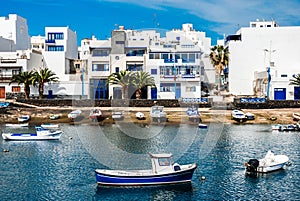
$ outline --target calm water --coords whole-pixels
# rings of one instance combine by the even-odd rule
[[[300,170],[299,166],[300,156],[300,133],[295,132],[287,133],[272,133],[269,125],[233,125],[211,124],[208,130],[200,130],[194,125],[178,125],[174,126],[154,125],[149,126],[119,123],[111,126],[73,125],[61,124],[64,134],[60,141],[46,141],[24,142],[4,141],[0,137],[0,147],[9,150],[8,154],[0,151],[0,200],[300,200]],[[177,162],[182,164],[195,162],[199,165],[190,184],[152,187],[97,187],[94,172],[96,168],[130,169],[141,168],[150,168],[150,162],[148,156],[149,152],[153,153],[170,152],[174,154],[174,158]],[[292,165],[284,170],[252,178],[244,176],[244,163],[250,158],[262,158],[269,149],[278,154],[285,154],[289,156]],[[8,131],[5,127],[1,126],[1,131]],[[31,132],[32,128],[27,129],[23,132]],[[202,181],[200,176],[205,176],[206,180]]]

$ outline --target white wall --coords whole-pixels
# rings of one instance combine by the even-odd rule
[[[13,40],[16,45],[16,49],[21,50],[26,50],[30,48],[30,38],[28,32],[27,20],[15,14],[9,14],[9,17],[0,17],[0,36],[7,39],[12,40]]]
[[[270,52],[272,52],[271,57],[271,62],[273,62],[278,71],[278,76],[280,76],[281,72],[290,72],[299,70],[300,58],[300,50],[299,46],[300,42],[300,26],[296,27],[276,27],[254,28],[241,28],[240,32],[242,36],[241,41],[229,41],[229,48],[230,55],[229,66],[229,89],[232,94],[237,95],[253,95],[253,91],[254,71],[266,71],[266,67],[269,66],[270,56]],[[266,48],[269,52],[265,51]]]

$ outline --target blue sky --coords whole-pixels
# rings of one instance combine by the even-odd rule
[[[165,30],[180,29],[183,23],[192,23],[197,31],[204,31],[208,37],[212,38],[213,46],[217,39],[222,39],[224,34],[227,35],[234,34],[241,27],[249,27],[249,22],[258,19],[272,20],[272,18],[279,23],[280,26],[300,26],[300,0],[220,0],[216,1],[210,0],[119,0],[2,0],[0,8],[0,16],[8,16],[8,14],[16,14],[26,18],[28,23],[30,36],[45,35],[45,27],[60,26],[68,26],[77,33],[78,43],[84,38],[90,38],[93,34],[99,39],[104,39],[110,36],[112,30],[118,25],[124,25],[126,29],[136,29],[136,30],[157,28]]]

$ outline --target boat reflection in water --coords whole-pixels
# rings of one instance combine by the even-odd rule
[[[129,187],[123,187],[111,188],[104,186],[97,186],[96,192],[94,196],[95,200],[105,200],[108,196],[112,200],[122,200],[122,198],[129,200],[136,200],[138,194],[143,201],[142,196],[147,195],[147,198],[151,200],[174,200],[172,199],[181,200],[193,200],[193,198],[195,191],[193,184],[189,182],[189,183],[172,184],[168,185],[152,186],[145,186],[139,187],[135,186]]]

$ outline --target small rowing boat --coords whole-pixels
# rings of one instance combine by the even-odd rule
[[[42,128],[44,127],[36,126],[36,133],[2,133],[2,138],[5,140],[25,141],[40,140],[59,140],[63,132],[60,130],[56,130],[54,131],[47,129]]]
[[[178,163],[173,163],[172,154],[150,154],[152,169],[144,170],[119,170],[97,169],[95,170],[96,178],[98,185],[128,186],[158,185],[167,184],[181,183],[190,182],[192,178],[194,171],[197,167],[196,163],[183,165],[179,165]]]
[[[18,122],[22,123],[25,122],[29,121],[30,117],[29,115],[23,115],[19,117],[18,118]]]
[[[28,127],[29,123],[21,123],[19,124],[6,124],[6,127],[19,128],[24,127]]]

